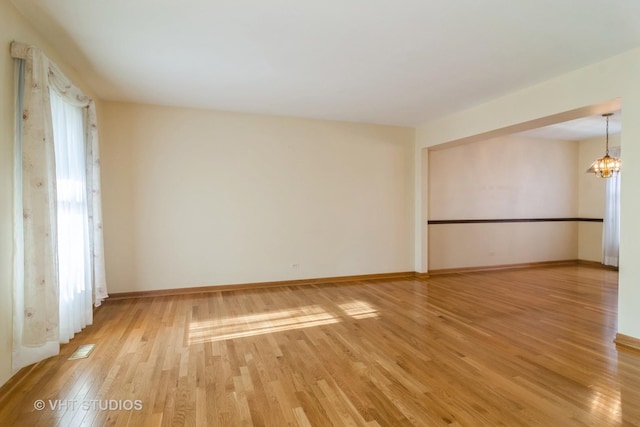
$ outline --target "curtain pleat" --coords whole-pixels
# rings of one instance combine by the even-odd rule
[[[29,54],[25,59],[22,122],[22,182],[21,191],[22,195],[24,254],[24,325],[22,343],[28,346],[36,346],[52,340],[58,341],[58,287],[56,245],[56,201],[55,164],[49,92],[47,81],[48,67],[46,58],[30,49]]]

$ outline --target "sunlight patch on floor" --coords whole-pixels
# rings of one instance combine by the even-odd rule
[[[224,317],[219,319],[199,321],[192,321],[189,326],[189,345],[251,336],[338,323],[342,321],[339,317],[329,312],[319,305],[310,305],[299,307],[269,312]],[[338,305],[341,311],[348,316],[357,319],[375,318],[379,317],[378,311],[370,304],[363,301],[356,300]]]
[[[357,300],[347,303],[339,304],[340,309],[344,311],[348,315],[356,319],[373,318],[379,317],[378,311],[372,306],[368,303],[363,301]]]
[[[218,341],[296,329],[312,327],[337,323],[341,320],[317,305],[313,305],[273,312],[222,318],[218,320],[210,320],[198,322],[191,322],[189,333],[189,345],[194,344]]]

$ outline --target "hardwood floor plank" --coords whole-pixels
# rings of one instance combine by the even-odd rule
[[[434,276],[428,279],[398,278],[327,284],[298,285],[107,301],[96,311],[94,323],[61,348],[61,354],[35,365],[9,392],[0,409],[0,425],[37,426],[252,426],[432,426],[640,425],[640,352],[616,345],[617,272],[584,265],[564,265],[520,270],[490,271]],[[78,345],[96,342],[97,347],[88,359],[65,360]],[[125,409],[122,402],[140,401],[142,407]],[[38,398],[46,402],[43,411],[33,407]]]

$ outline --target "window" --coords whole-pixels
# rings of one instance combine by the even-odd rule
[[[603,228],[603,264],[617,267],[619,263],[620,222],[620,173],[614,176],[606,179],[605,202],[605,210]],[[612,147],[609,151],[613,157],[620,157],[620,147]]]
[[[86,162],[85,135],[83,119],[83,108],[66,103],[55,91],[50,91],[55,164],[57,211],[57,234],[59,298],[59,334],[61,343],[65,343],[84,327],[92,322],[92,304],[87,196],[86,195]]]

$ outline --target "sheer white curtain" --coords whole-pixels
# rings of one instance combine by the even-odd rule
[[[89,323],[92,315],[91,302],[97,307],[107,295],[104,266],[101,208],[100,169],[96,115],[94,103],[75,87],[43,53],[35,47],[13,42],[11,46],[11,54],[16,60],[16,104],[14,192],[13,339],[12,367],[14,371],[58,353],[60,342],[66,342],[83,322]],[[84,153],[58,153],[57,149],[70,150],[53,144],[64,137],[54,135],[53,116],[59,113],[52,113],[52,98],[58,97],[74,108],[73,112],[64,106],[59,120],[71,120],[71,128],[78,130],[78,122],[86,124],[80,131],[83,140],[80,146]],[[74,271],[73,278],[63,282],[73,284],[71,289],[61,289],[58,273],[67,274],[65,256],[58,253],[58,247],[69,247],[69,253],[81,246],[85,247],[84,259],[73,264]],[[82,308],[68,320],[60,317],[65,295],[76,293],[78,282],[84,282],[86,291],[77,301]],[[56,180],[56,172],[72,170],[71,164],[65,165],[67,155],[74,159],[74,167],[84,162],[84,183],[79,185],[75,174]],[[79,210],[86,212],[85,218],[80,225],[81,233],[72,237],[58,235],[70,225],[78,226],[77,218],[72,220]],[[78,199],[83,199],[84,207],[78,208]],[[62,194],[59,207],[57,189]],[[63,259],[62,264],[58,264],[59,254]],[[58,206],[62,214],[58,215]]]
[[[606,179],[605,202],[605,210],[603,226],[603,264],[617,267],[619,263],[618,259],[620,235],[620,176],[619,174],[610,178]],[[609,151],[611,156],[616,157],[620,157],[620,147],[612,147]]]
[[[52,89],[50,93],[56,171],[58,275],[59,289],[59,341],[65,343],[92,321],[92,301],[89,246],[88,211],[86,192],[86,158],[84,138],[83,109],[67,103]]]

